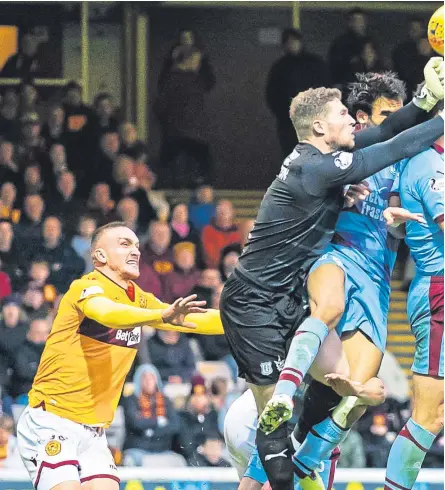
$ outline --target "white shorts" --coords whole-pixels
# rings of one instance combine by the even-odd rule
[[[33,483],[35,488],[39,490],[49,490],[56,485],[66,481],[77,481],[81,483],[98,478],[108,478],[119,482],[116,465],[107,444],[105,431],[76,423],[46,411],[40,408],[32,408],[28,406],[24,411],[17,424],[17,437],[20,454]]]
[[[237,471],[241,481],[247,468],[251,454],[256,447],[255,443],[258,414],[254,397],[250,389],[233,402],[226,415],[224,422],[224,435],[226,446],[233,464]]]

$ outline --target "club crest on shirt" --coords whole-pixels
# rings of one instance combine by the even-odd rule
[[[61,451],[61,444],[59,441],[55,440],[51,440],[46,444],[45,448],[45,452],[50,456],[54,456],[58,455]]]
[[[272,374],[273,370],[272,362],[270,361],[266,362],[264,362],[260,364],[261,375],[268,376]]]
[[[347,169],[352,163],[353,159],[353,155],[352,153],[344,152],[335,152],[334,154],[333,152],[334,159],[334,163],[339,169],[343,170]]]

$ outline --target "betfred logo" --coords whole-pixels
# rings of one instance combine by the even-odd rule
[[[116,340],[125,342],[128,347],[139,344],[141,339],[141,327],[137,327],[132,330],[118,330],[116,333]]]

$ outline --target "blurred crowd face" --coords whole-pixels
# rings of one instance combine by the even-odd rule
[[[58,180],[58,189],[61,194],[66,198],[71,198],[74,193],[76,186],[75,178],[73,173],[69,172],[65,172],[61,174]]]
[[[185,30],[180,33],[180,44],[184,46],[193,46],[195,42],[195,38],[193,32],[189,30]]]
[[[37,139],[40,135],[40,133],[41,127],[39,123],[35,122],[30,122],[22,125],[22,134],[26,141],[27,140],[33,140]]]
[[[44,220],[43,226],[43,230],[42,232],[44,240],[46,244],[49,248],[53,248],[59,244],[61,238],[62,230],[61,223],[59,219],[55,217],[49,217]]]
[[[56,106],[51,109],[48,120],[48,122],[51,127],[58,127],[62,126],[64,122],[65,114],[63,108],[60,106]]]
[[[84,238],[91,239],[94,233],[97,228],[97,224],[95,220],[91,218],[87,217],[83,217],[80,221],[79,226],[79,231],[80,235]]]
[[[159,330],[159,335],[164,344],[170,345],[174,345],[178,343],[180,338],[180,332],[174,331],[163,331]]]
[[[29,107],[33,107],[36,103],[38,95],[38,93],[35,87],[29,84],[25,84],[22,89],[21,94],[22,102],[24,106]]]
[[[23,297],[23,304],[25,307],[35,311],[39,310],[44,304],[45,302],[44,294],[42,290],[38,288],[28,288]]]
[[[235,268],[238,262],[239,256],[238,252],[233,251],[225,255],[222,266],[225,274],[227,278],[231,275]]]
[[[410,23],[409,34],[410,38],[417,41],[418,40],[425,36],[426,30],[425,26],[423,22],[419,20],[414,20]]]
[[[216,269],[206,269],[202,271],[200,279],[200,285],[204,287],[214,289],[220,286],[221,284],[221,279],[219,271]]]
[[[118,153],[120,144],[119,137],[118,133],[110,132],[111,133],[106,133],[102,136],[101,141],[101,147],[104,153],[109,156],[114,157]]]
[[[197,414],[206,414],[210,411],[211,405],[211,401],[209,397],[206,393],[198,393],[200,394],[195,393],[190,397],[189,406],[191,410]]]
[[[9,222],[3,221],[5,222],[0,222],[0,251],[9,251],[10,248],[13,240],[14,235],[13,232],[12,224]]]
[[[35,187],[41,184],[41,176],[40,167],[37,165],[33,165],[31,166],[30,166],[25,169],[24,180],[26,185],[30,187]]]
[[[178,224],[187,224],[188,222],[188,209],[186,205],[184,204],[178,204],[174,209],[172,215],[172,221]]]
[[[2,315],[4,324],[8,327],[12,328],[16,327],[19,322],[20,316],[21,311],[19,306],[13,303],[10,303],[2,307]]]
[[[16,93],[14,89],[10,89],[5,92],[3,99],[3,102],[1,106],[1,112],[3,116],[10,120],[16,118],[18,110],[19,104],[19,97],[17,93]]]
[[[0,446],[4,446],[8,443],[9,437],[13,434],[14,428],[14,422],[12,418],[8,416],[4,415],[3,414],[0,418]]]
[[[227,200],[221,200],[218,204],[216,208],[215,222],[219,226],[225,228],[232,226],[233,224],[234,211],[231,202]]]
[[[66,165],[66,153],[65,148],[63,145],[59,144],[53,144],[50,149],[49,154],[52,163],[55,170],[57,171],[62,168]]]
[[[16,188],[13,183],[7,182],[5,183],[4,183],[0,189],[0,200],[3,205],[4,206],[11,209],[15,202],[17,193]]]
[[[45,283],[48,278],[50,274],[49,267],[47,263],[45,262],[34,262],[31,264],[30,273],[30,278],[34,281],[36,281],[42,284],[46,284]]]
[[[135,175],[134,163],[132,159],[128,157],[124,156],[119,156],[116,160],[114,167],[114,177],[117,182],[121,184],[132,184],[134,180]]]
[[[136,200],[129,198],[124,198],[118,203],[117,210],[122,220],[127,223],[136,223],[138,219],[139,211],[139,206]]]
[[[97,184],[94,188],[93,193],[94,201],[99,208],[106,211],[109,207],[110,199],[110,189],[107,184],[101,183],[103,184]]]
[[[221,460],[223,451],[223,445],[221,440],[212,438],[208,438],[202,446],[202,452],[208,461],[213,464],[217,464]]]
[[[22,39],[20,44],[21,50],[21,52],[27,56],[31,57],[35,56],[36,52],[37,52],[38,44],[36,40],[32,35],[28,34],[26,34]]]
[[[45,343],[49,335],[50,331],[50,326],[48,321],[44,319],[33,320],[30,325],[29,331],[27,335],[28,340],[33,343],[41,345]]]
[[[98,102],[96,111],[99,118],[104,119],[109,119],[112,115],[114,111],[113,103],[112,102],[111,98],[103,98]]]
[[[149,238],[150,245],[153,250],[158,253],[162,253],[167,250],[170,244],[171,237],[171,233],[168,224],[159,222],[151,223],[150,229]]]
[[[128,122],[123,124],[120,127],[120,137],[123,143],[127,145],[131,145],[137,141],[137,132],[133,124],[132,124]]]
[[[208,204],[213,202],[214,200],[214,195],[213,188],[209,186],[203,186],[199,188],[197,195],[197,201],[202,204]]]
[[[284,46],[286,52],[293,55],[297,55],[301,53],[303,48],[303,45],[302,40],[294,37],[290,37],[287,41]]]
[[[356,13],[352,15],[351,15],[348,21],[349,28],[355,33],[360,36],[364,36],[366,35],[367,25],[367,20],[364,14],[360,13]]]
[[[80,89],[76,87],[72,87],[66,94],[66,100],[67,104],[71,105],[76,107],[81,105],[82,101],[81,91]]]
[[[175,257],[175,261],[178,267],[184,271],[188,271],[192,270],[195,266],[195,254],[191,250],[183,249],[176,252]]]
[[[24,205],[24,209],[25,213],[31,221],[36,223],[40,222],[43,214],[44,208],[44,202],[40,195],[29,195],[25,198]]]
[[[157,391],[157,379],[155,374],[151,372],[145,372],[142,376],[140,381],[141,385],[141,392],[146,395],[149,396],[154,395]]]
[[[10,142],[5,141],[0,144],[0,163],[12,163],[13,161],[14,148],[12,143]]]

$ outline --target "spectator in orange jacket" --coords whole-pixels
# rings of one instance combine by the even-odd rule
[[[227,246],[232,244],[241,242],[241,235],[237,226],[234,222],[234,210],[231,202],[227,200],[222,200],[217,204],[215,217],[211,224],[205,226],[202,232],[202,241],[205,261],[208,268],[217,268],[221,257],[221,251]]]

